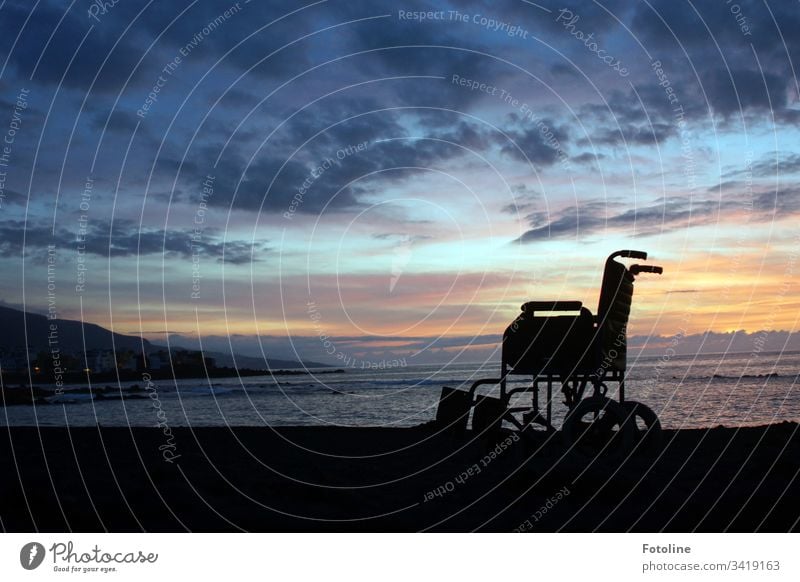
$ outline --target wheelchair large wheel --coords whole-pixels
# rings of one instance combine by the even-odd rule
[[[637,451],[650,451],[658,446],[662,439],[661,425],[657,415],[654,411],[644,404],[638,402],[626,400],[620,405],[627,420],[633,430]]]
[[[589,458],[617,458],[627,454],[633,443],[633,425],[627,421],[627,417],[623,409],[617,402],[605,397],[592,397],[581,400],[568,414],[563,424],[562,431],[568,451]]]

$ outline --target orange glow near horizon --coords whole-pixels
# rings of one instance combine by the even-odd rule
[[[287,306],[283,313],[271,303],[257,307],[257,320],[253,316],[252,307],[229,306],[222,319],[218,310],[200,311],[196,320],[194,311],[174,309],[168,312],[167,327],[170,331],[190,336],[225,335],[271,335],[312,336],[324,333],[332,336],[351,337],[391,336],[397,339],[383,341],[382,347],[403,347],[405,337],[465,337],[500,333],[517,316],[520,304],[529,299],[580,299],[593,313],[596,309],[597,289],[566,295],[561,284],[552,288],[544,283],[537,285],[532,296],[530,285],[516,285],[500,278],[485,286],[456,288],[445,297],[431,286],[424,286],[425,275],[418,275],[413,288],[406,288],[397,302],[393,303],[384,290],[376,293],[367,288],[357,289],[355,299],[343,310],[338,289],[327,289],[315,295],[319,319],[312,320],[304,304]],[[632,335],[653,334],[667,336],[680,332],[687,333],[776,330],[796,331],[800,303],[794,285],[779,272],[762,272],[757,281],[746,275],[732,278],[728,272],[697,271],[684,264],[679,284],[670,280],[668,269],[661,280],[651,277],[637,283],[630,331]],[[154,332],[164,327],[163,315],[152,318],[143,313],[143,322],[140,328],[138,316],[131,318],[115,316],[114,331],[158,337]],[[108,326],[100,313],[96,323]]]

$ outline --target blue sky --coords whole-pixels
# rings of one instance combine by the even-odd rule
[[[0,8],[0,133],[11,138],[0,209],[0,257],[4,271],[0,300],[39,312],[46,307],[46,246],[58,248],[57,300],[60,317],[79,318],[162,342],[232,344],[258,354],[258,337],[271,354],[324,358],[319,335],[334,337],[359,357],[387,358],[415,353],[419,361],[436,361],[477,343],[482,358],[527,298],[576,298],[594,306],[603,258],[617,248],[642,248],[666,268],[664,277],[641,279],[631,332],[643,336],[707,332],[797,330],[796,281],[800,101],[795,69],[800,46],[798,5],[790,2],[514,2],[316,2],[312,3],[120,2],[102,13],[91,2],[4,2]]]

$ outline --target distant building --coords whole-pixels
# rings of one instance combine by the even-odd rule
[[[176,349],[171,352],[168,350],[159,350],[148,353],[142,353],[135,357],[137,369],[141,371],[157,371],[174,369],[176,373],[192,371],[190,372],[196,373],[215,368],[216,362],[214,358],[203,356],[202,352],[192,350]]]
[[[118,351],[116,355],[116,365],[118,370],[123,371],[136,371],[138,367],[137,356],[135,352],[131,350],[126,350],[124,351]]]
[[[169,353],[167,350],[159,350],[153,352],[141,354],[139,361],[140,370],[145,371],[156,371],[164,369],[168,369],[170,364]]]
[[[32,345],[27,348],[23,347],[16,347],[9,349],[0,349],[0,368],[5,373],[27,373],[29,369],[33,369],[35,361],[37,357],[36,352]]]
[[[108,349],[93,349],[85,351],[83,360],[85,366],[84,371],[95,373],[102,373],[114,371],[118,368],[114,350]]]

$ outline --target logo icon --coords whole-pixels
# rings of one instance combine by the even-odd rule
[[[33,570],[40,566],[45,557],[45,549],[43,545],[37,542],[29,542],[23,546],[20,552],[20,562],[23,568],[27,570]]]
[[[399,242],[394,248],[391,266],[391,277],[390,281],[389,292],[392,293],[397,283],[411,259],[413,252],[412,246],[414,241],[407,233],[400,236]]]

